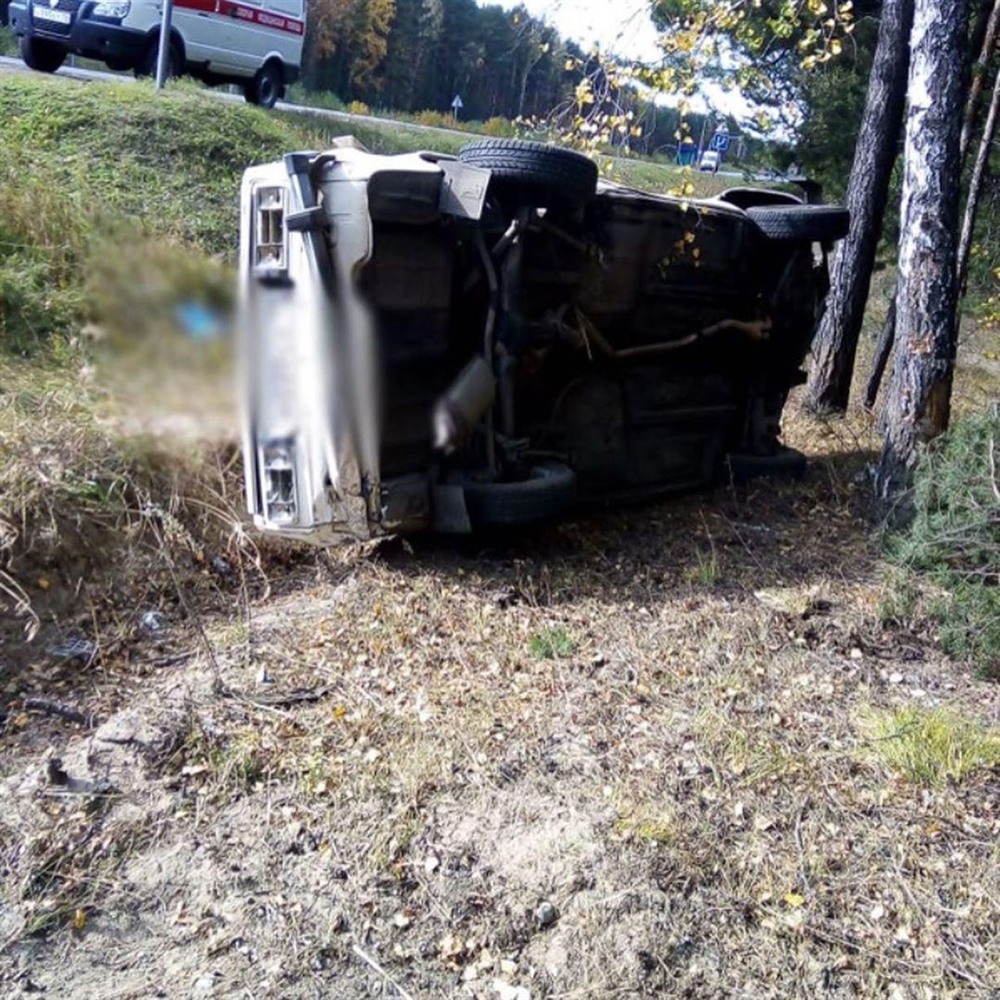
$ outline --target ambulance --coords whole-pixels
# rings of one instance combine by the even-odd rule
[[[241,85],[248,102],[271,108],[300,73],[305,32],[305,0],[174,0],[170,41],[168,73],[172,75],[189,74],[211,85],[230,83]],[[104,62],[113,71],[133,70],[137,75],[151,75],[155,72],[162,14],[162,0],[10,0],[9,24],[19,37],[21,58],[32,69],[54,73],[71,53]]]

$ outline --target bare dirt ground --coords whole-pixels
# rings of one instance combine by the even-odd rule
[[[91,655],[55,660],[45,633],[7,662],[0,743],[0,994],[82,998],[219,997],[449,998],[778,997],[1000,997],[1000,770],[970,757],[939,780],[910,781],[891,750],[906,745],[907,723],[886,731],[884,719],[945,718],[948,725],[1000,725],[1000,690],[942,656],[926,618],[896,613],[859,484],[870,441],[862,421],[828,425],[795,417],[787,433],[813,460],[804,483],[765,483],[615,512],[595,511],[520,539],[459,544],[423,539],[266,562],[272,593],[256,578],[218,588],[210,611],[199,611],[192,590],[151,618],[136,604],[129,638]],[[28,708],[31,695],[55,700],[83,714],[77,721]]]

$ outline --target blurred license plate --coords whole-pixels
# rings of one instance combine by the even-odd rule
[[[33,15],[37,19],[62,24],[69,24],[71,20],[71,16],[70,12],[51,9],[33,6]]]

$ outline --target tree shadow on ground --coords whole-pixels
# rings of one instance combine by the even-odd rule
[[[425,536],[383,544],[373,558],[394,572],[416,577],[426,575],[462,576],[469,584],[489,590],[516,589],[531,581],[533,602],[554,605],[587,597],[616,602],[647,602],[675,594],[678,587],[704,586],[717,590],[809,585],[829,578],[856,579],[870,575],[876,562],[875,522],[864,470],[875,454],[855,451],[827,455],[813,462],[801,481],[760,480],[652,502],[594,508],[562,521],[516,534],[454,539]]]
[[[388,572],[399,582],[442,590],[459,583],[469,594],[498,605],[524,603],[556,610],[586,600],[610,608],[651,607],[682,597],[709,596],[726,602],[770,587],[804,588],[832,580],[860,582],[872,579],[878,561],[865,470],[874,453],[855,450],[828,454],[812,460],[802,481],[760,480],[657,501],[592,508],[569,518],[514,535],[447,538],[429,535],[390,540],[344,553],[302,550],[268,568],[275,597],[292,599],[317,585],[373,571],[364,584],[376,600],[380,573]],[[172,607],[164,616],[164,630],[131,628],[119,643],[108,645],[109,626],[96,620],[52,620],[32,644],[22,641],[20,621],[0,621],[4,646],[0,651],[0,713],[17,714],[26,694],[41,694],[73,704],[84,704],[100,692],[102,701],[121,704],[143,680],[207,654],[204,623],[240,625],[248,598],[235,579],[208,604]],[[53,649],[76,640],[96,644],[100,654],[53,655]],[[136,605],[126,613],[138,622]]]

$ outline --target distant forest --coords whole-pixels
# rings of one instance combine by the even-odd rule
[[[311,0],[303,83],[310,90],[332,92],[344,101],[362,101],[372,107],[408,112],[427,110],[449,112],[455,95],[462,97],[462,119],[484,121],[493,118],[547,118],[556,108],[568,106],[583,76],[596,70],[598,65],[578,44],[563,38],[551,25],[531,16],[523,6],[508,11],[498,6],[478,6],[475,0]],[[616,103],[634,111],[643,136],[630,144],[643,152],[673,153],[679,121],[676,111],[647,102],[636,90],[617,91]],[[699,115],[687,118],[697,142],[702,124]]]

